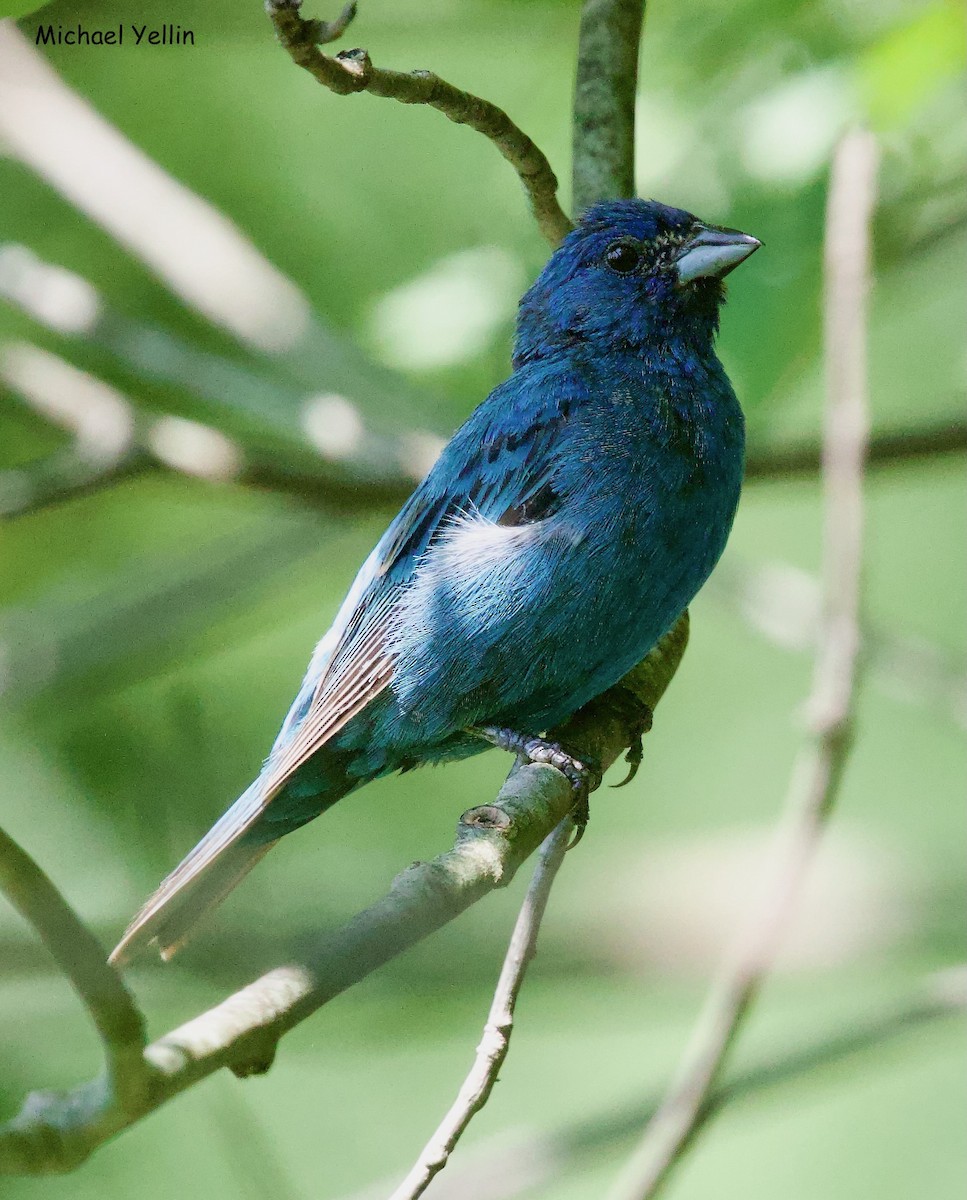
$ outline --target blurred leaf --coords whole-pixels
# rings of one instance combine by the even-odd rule
[[[48,591],[39,603],[0,611],[0,644],[3,650],[2,696],[16,703],[46,693],[58,707],[91,692],[113,689],[148,672],[158,662],[169,664],[191,634],[207,627],[220,611],[235,607],[242,596],[266,585],[272,578],[319,545],[319,524],[310,518],[277,519],[270,530],[207,546],[179,561],[133,562],[114,576],[85,582],[79,578]]]
[[[859,58],[858,65],[870,116],[876,127],[890,129],[908,121],[925,102],[950,79],[962,73],[967,66],[966,29],[963,7],[954,0],[940,0],[925,9],[903,27],[891,31],[867,49]]]

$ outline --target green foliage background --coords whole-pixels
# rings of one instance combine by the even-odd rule
[[[0,0],[0,17],[18,17],[34,11],[41,6],[35,3],[35,0]]]
[[[4,524],[0,545],[0,820],[39,860],[109,944],[133,909],[258,769],[311,650],[392,509],[328,516],[271,495],[156,472]],[[648,10],[639,107],[639,190],[760,236],[767,248],[734,278],[720,348],[747,408],[755,448],[817,437],[821,399],[819,282],[826,157],[839,128],[863,118],[881,134],[884,155],[871,347],[875,430],[903,430],[962,415],[965,210],[961,11],[949,3],[655,3]],[[468,1140],[595,1117],[655,1093],[678,1056],[713,968],[754,837],[777,813],[798,739],[810,656],[761,637],[718,587],[695,602],[692,644],[632,788],[596,796],[591,831],[558,882],[502,1083]],[[324,323],[380,357],[371,314],[382,296],[466,247],[497,246],[527,281],[547,256],[509,168],[484,140],[430,112],[325,93],[278,50],[259,3],[169,1],[157,15],[108,1],[60,2],[20,24],[31,39],[38,20],[103,26],[155,17],[195,30],[195,47],[47,49],[47,58],[66,81],[166,170],[223,211],[308,294]],[[855,1026],[963,953],[964,493],[961,463],[945,458],[877,470],[869,478],[868,622],[913,653],[913,674],[874,660],[862,695],[860,733],[807,928],[765,996],[737,1057],[747,1064]],[[335,1002],[288,1037],[269,1076],[243,1084],[223,1074],[121,1137],[70,1178],[3,1182],[4,1197],[339,1197],[405,1167],[450,1101],[472,1054],[521,884]],[[964,1185],[962,1030],[950,1020],[728,1107],[669,1189],[675,1200],[956,1197]],[[459,811],[492,796],[509,764],[496,754],[372,786],[278,848],[172,966],[142,965],[130,976],[158,1035],[373,898],[401,866],[444,849]],[[150,272],[13,157],[0,158],[0,237],[90,279],[116,311],[234,359],[257,383],[245,409],[212,405],[149,378],[97,348],[54,335],[0,303],[0,337],[43,344],[160,409],[265,440],[294,438],[279,396],[292,382],[281,365],[256,360],[173,298]],[[540,144],[566,179],[577,4],[542,0],[367,0],[347,45],[365,44],[379,65],[428,68],[501,104]],[[12,912],[0,906],[0,1108],[11,1114],[28,1088],[70,1086],[98,1068],[98,1047],[74,999]],[[513,304],[504,305],[481,347],[358,399],[373,425],[451,431],[506,371]],[[724,570],[763,563],[817,571],[820,539],[818,481],[798,479],[747,487]],[[37,461],[67,441],[0,384],[0,470]],[[599,1196],[628,1147],[619,1138],[533,1197]]]

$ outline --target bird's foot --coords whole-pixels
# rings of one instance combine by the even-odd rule
[[[575,825],[575,834],[568,848],[573,848],[582,838],[589,819],[589,794],[601,784],[602,775],[599,765],[593,762],[578,759],[563,749],[559,744],[537,736],[521,734],[509,729],[496,727],[480,727],[472,731],[497,747],[518,755],[520,759],[528,763],[548,765],[561,772],[570,782],[575,797],[571,815]]]
[[[619,695],[613,698],[618,706],[622,717],[627,723],[629,744],[625,760],[629,767],[628,773],[622,781],[611,786],[617,788],[625,786],[634,779],[643,759],[643,736],[651,730],[653,723],[653,714],[651,708],[628,690],[622,688]]]

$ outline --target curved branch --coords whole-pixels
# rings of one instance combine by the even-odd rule
[[[872,436],[868,444],[867,468],[889,467],[909,461],[964,453],[967,449],[967,419],[948,418],[904,430],[884,431]],[[820,472],[822,464],[822,446],[817,443],[803,442],[751,450],[746,461],[744,483],[815,475]]]
[[[545,1131],[534,1127],[501,1132],[484,1139],[439,1181],[434,1191],[434,1200],[512,1200],[550,1190],[557,1181],[585,1168],[587,1161],[610,1152],[640,1130],[643,1121],[655,1113],[661,1098],[647,1093],[616,1108],[613,1103],[571,1122]],[[716,1085],[708,1097],[706,1112],[709,1116],[742,1099],[794,1083],[813,1072],[824,1071],[875,1050],[926,1025],[952,1017],[962,1018],[967,1005],[967,966],[949,967],[927,977],[881,1011],[866,1011],[815,1038],[791,1045],[778,1054],[768,1055]],[[387,1181],[353,1196],[351,1200],[374,1199],[388,1192],[393,1184]]]
[[[144,1022],[138,1008],[118,973],[107,962],[104,950],[44,872],[13,839],[0,828],[0,890],[35,931],[88,1010],[103,1045],[106,1061],[105,1092],[119,1111],[130,1114],[139,1111],[149,1084],[149,1070],[142,1053],[145,1045]]]
[[[137,1110],[124,1109],[105,1080],[95,1080],[63,1095],[45,1093],[29,1098],[19,1116],[0,1129],[0,1173],[29,1174],[72,1169],[96,1147],[199,1080],[227,1065],[240,1076],[263,1071],[270,1065],[280,1037],[328,1001],[451,920],[493,890],[508,884],[519,867],[569,813],[573,800],[570,783],[553,767],[515,766],[493,804],[471,809],[462,816],[453,848],[430,862],[415,864],[399,875],[386,895],[318,945],[300,961],[277,968],[145,1049],[144,1058],[152,1072],[151,1087]],[[580,711],[554,735],[578,752],[610,766],[629,744],[626,691],[653,710],[674,674],[688,642],[687,612],[641,664],[611,690]]]
[[[136,448],[112,461],[92,462],[90,458],[71,447],[35,463],[0,471],[0,520],[23,516],[96,492],[143,473],[149,464],[147,458]]]
[[[295,63],[313,75],[316,80],[340,96],[363,92],[409,104],[423,104],[435,109],[455,123],[468,125],[488,138],[515,169],[527,193],[532,211],[543,235],[555,246],[573,227],[556,198],[558,182],[548,160],[536,144],[495,104],[457,87],[429,71],[398,72],[374,67],[366,50],[352,49],[331,57],[318,50],[318,42],[330,41],[344,31],[355,13],[355,4],[348,5],[336,22],[329,24],[300,18],[301,0],[267,0],[266,9],[281,43]]]
[[[570,818],[565,818],[545,840],[539,852],[539,860],[515,925],[474,1063],[456,1099],[402,1183],[392,1193],[389,1200],[417,1200],[447,1163],[456,1145],[472,1119],[487,1102],[509,1050],[517,998],[529,963],[536,953],[537,938],[555,877],[563,861],[573,826]]]

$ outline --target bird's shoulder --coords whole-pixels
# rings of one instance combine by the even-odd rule
[[[495,388],[454,434],[427,475],[387,531],[379,549],[382,574],[406,572],[451,521],[472,513],[489,521],[508,524],[545,515],[553,502],[548,486],[561,460],[567,456],[569,437],[576,415],[589,398],[588,385],[581,375],[563,364],[528,364]]]

